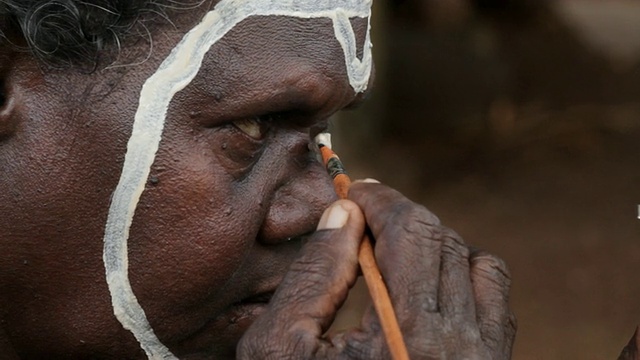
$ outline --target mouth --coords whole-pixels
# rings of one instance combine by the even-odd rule
[[[236,325],[242,328],[246,328],[259,316],[265,312],[272,297],[273,297],[274,291],[268,291],[270,292],[261,293],[244,299],[235,303],[231,306],[227,315],[228,324],[232,326]]]
[[[208,323],[193,337],[189,341],[182,344],[183,348],[188,350],[178,356],[183,359],[235,358],[235,348],[240,339],[251,325],[258,317],[266,312],[274,291],[268,291],[251,296],[234,303],[229,306],[224,312]]]
[[[255,321],[259,317],[267,312],[275,292],[282,280],[290,262],[298,253],[303,244],[308,240],[309,232],[298,235],[292,236],[290,241],[279,240],[277,247],[271,246],[256,246],[257,258],[266,260],[257,261],[246,268],[251,270],[250,274],[259,278],[248,281],[233,282],[236,276],[228,280],[234,285],[229,290],[221,289],[217,296],[227,297],[226,306],[210,319],[203,322],[200,328],[187,337],[180,345],[186,351],[179,354],[181,359],[199,359],[198,354],[214,354],[216,358],[233,358],[236,345],[247,330]],[[270,257],[278,248],[278,256],[274,262]],[[235,274],[241,279],[246,274],[244,270]],[[212,358],[205,356],[202,358]]]
[[[251,304],[268,304],[273,296],[273,295],[275,291],[268,291],[270,292],[266,292],[252,296],[248,298],[244,299],[237,303],[236,304],[236,305]]]

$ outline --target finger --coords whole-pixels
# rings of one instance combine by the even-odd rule
[[[283,319],[306,317],[314,320],[324,329],[346,297],[349,288],[356,280],[358,267],[357,256],[360,241],[364,231],[364,218],[359,208],[352,202],[340,199],[326,210],[319,223],[318,230],[304,247],[301,255],[291,266],[289,271],[282,282],[272,300],[273,313],[285,315]]]
[[[439,281],[441,249],[439,219],[425,208],[410,201],[400,193],[380,184],[356,182],[349,190],[349,198],[358,204],[362,209],[376,242],[375,249],[376,260],[389,290],[397,316],[403,328],[409,327],[416,322],[416,313],[420,314],[437,312],[438,287]]]
[[[362,327],[362,329],[352,329],[338,334],[331,339],[339,359],[387,359],[391,357],[384,336],[381,335],[381,330],[378,323],[376,322],[371,324],[375,328]]]
[[[476,317],[474,294],[471,281],[469,259],[469,251],[467,246],[463,242],[459,235],[452,230],[443,227],[442,232],[442,260],[440,281],[439,304],[440,311],[444,318],[449,319],[459,326],[476,325],[475,321]]]
[[[407,210],[404,208],[412,208],[417,207],[421,208],[418,215],[421,217],[421,221],[430,226],[439,226],[440,222],[439,218],[422,206],[411,201],[399,192],[372,179],[368,179],[363,181],[354,181],[349,190],[348,198],[356,203],[362,208],[367,220],[367,224],[374,232],[381,232],[386,223],[379,221],[374,221],[370,222],[369,220],[392,218],[397,210]],[[399,208],[389,208],[389,205],[397,206]]]
[[[492,354],[492,358],[499,359],[510,359],[511,350],[515,336],[517,324],[513,315],[509,309],[508,305],[511,276],[506,265],[501,259],[482,251],[476,251],[470,257],[471,278],[476,304],[476,316],[482,339]]]
[[[640,327],[637,327],[633,335],[628,343],[625,347],[620,355],[619,354],[618,360],[636,360],[640,359],[639,348],[640,350]]]
[[[321,219],[316,233],[312,235],[301,251],[301,255],[291,266],[270,302],[268,311],[257,319],[244,336],[238,351],[250,357],[257,358],[259,353],[280,354],[284,358],[291,354],[303,356],[320,351],[320,338],[333,320],[337,310],[345,300],[349,289],[355,282],[358,270],[357,253],[364,230],[364,217],[357,205],[347,200],[339,200],[327,209]],[[252,349],[253,344],[261,344],[262,349]]]

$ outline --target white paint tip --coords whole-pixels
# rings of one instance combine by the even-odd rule
[[[327,146],[328,148],[332,148],[331,135],[330,133],[321,133],[316,136],[315,140],[316,144],[320,146],[321,145]]]

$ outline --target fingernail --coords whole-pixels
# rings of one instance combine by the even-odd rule
[[[344,208],[338,203],[337,203],[330,206],[323,214],[318,225],[317,230],[334,229],[342,228],[348,220],[349,215],[348,211]]]
[[[375,179],[369,178],[365,178],[367,179],[357,180],[353,182],[356,183],[374,183],[378,184],[381,182]]]

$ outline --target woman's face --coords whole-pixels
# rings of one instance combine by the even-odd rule
[[[128,241],[129,281],[157,337],[179,358],[222,357],[233,353],[236,342],[263,307],[304,240],[304,235],[313,231],[324,208],[335,198],[330,180],[308,147],[314,136],[326,127],[328,116],[360,100],[348,81],[343,50],[335,37],[330,18],[303,19],[283,16],[250,17],[235,27],[209,50],[195,79],[171,100],[159,149],[135,213]],[[103,239],[111,196],[119,180],[142,85],[186,33],[201,20],[207,8],[187,11],[174,19],[176,26],[153,29],[153,48],[144,40],[123,49],[122,57],[146,61],[138,65],[115,67],[89,74],[69,70],[41,71],[35,60],[20,52],[0,59],[0,73],[5,89],[5,100],[0,111],[0,323],[19,354],[28,357],[46,353],[51,357],[98,357],[130,358],[144,355],[132,334],[123,328],[114,315],[103,262]],[[367,30],[367,19],[352,20],[360,44]]]

